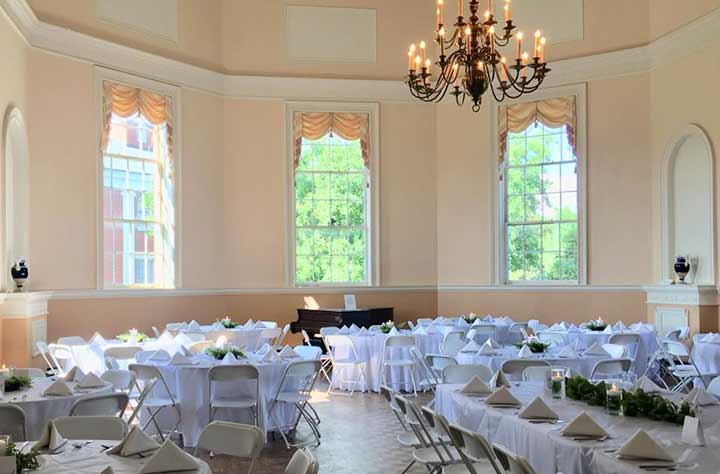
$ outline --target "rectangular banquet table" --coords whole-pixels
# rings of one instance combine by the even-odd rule
[[[500,409],[487,406],[480,398],[467,396],[460,393],[461,385],[451,384],[438,385],[436,393],[436,410],[450,421],[470,430],[481,433],[489,442],[503,445],[528,460],[538,474],[555,474],[559,472],[577,474],[602,474],[634,472],[637,464],[617,459],[613,453],[604,452],[617,449],[639,429],[643,429],[658,441],[666,445],[673,454],[684,459],[683,464],[692,465],[698,462],[696,473],[717,473],[720,469],[717,452],[720,445],[720,428],[717,424],[720,419],[720,406],[703,409],[701,416],[703,423],[710,428],[706,433],[708,447],[700,448],[687,446],[680,442],[681,426],[639,418],[607,415],[603,409],[572,400],[554,400],[543,393],[542,384],[524,382],[513,384],[512,391],[525,406],[539,394],[559,414],[562,424],[534,424],[519,418],[516,409]],[[604,442],[592,441],[574,441],[561,435],[560,430],[581,411],[587,411],[612,437]]]

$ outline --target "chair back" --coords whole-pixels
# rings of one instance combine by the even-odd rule
[[[60,344],[71,346],[76,345],[85,345],[88,343],[82,337],[78,336],[69,336],[67,337],[62,337],[58,338],[57,343]]]
[[[669,340],[665,340],[662,344],[666,351],[671,355],[677,358],[690,356],[689,349],[683,343]]]
[[[322,350],[318,347],[307,345],[299,345],[293,347],[293,350],[303,358],[311,360],[318,359],[322,356]]]
[[[712,379],[707,388],[707,391],[715,396],[720,398],[720,377],[716,377]]]
[[[278,328],[278,323],[275,321],[258,321],[260,322],[267,328]]]
[[[202,341],[193,342],[188,348],[191,353],[196,354],[203,353],[207,349],[214,346],[214,342],[210,340],[206,340]]]
[[[551,370],[551,366],[535,366],[525,368],[522,374],[523,381],[536,382],[544,382],[549,377],[547,377]]]
[[[640,335],[633,333],[624,333],[622,334],[615,334],[611,335],[608,341],[609,343],[616,344],[624,345],[639,344],[640,342]]]
[[[453,357],[444,355],[434,354],[429,354],[425,356],[425,359],[430,368],[440,373],[449,365],[458,365],[457,360]]]
[[[275,327],[271,328],[265,327],[267,328],[262,329],[260,333],[260,340],[265,340],[266,339],[270,341],[270,344],[274,346],[276,342],[280,337],[282,333],[282,329]]]
[[[682,331],[679,327],[675,329],[671,330],[666,333],[664,338],[665,340],[674,341],[679,341]]]
[[[480,364],[470,364],[466,365],[449,365],[443,369],[443,382],[457,384],[466,383],[475,376],[477,376],[487,382],[492,378],[493,374],[492,370],[487,366]]]
[[[124,420],[118,417],[106,416],[66,416],[54,418],[54,423],[60,434],[66,439],[83,440],[122,440],[126,435],[128,431],[128,425]]]
[[[449,356],[456,356],[459,351],[465,346],[465,331],[449,331],[444,337],[441,346],[441,354]]]
[[[563,334],[555,332],[550,332],[542,331],[537,333],[537,337],[541,342],[548,343],[559,346],[565,345],[565,338]]]
[[[52,343],[47,346],[51,359],[57,364],[58,368],[62,369],[63,367],[62,361],[70,361],[74,365],[78,365],[73,349],[70,345],[56,343]]]
[[[590,379],[593,380],[620,377],[624,376],[632,367],[632,359],[612,359],[610,360],[602,360],[596,363],[592,370]]]
[[[320,328],[320,335],[324,337],[324,336],[328,336],[337,334],[339,332],[340,328],[331,326],[329,327],[324,327]]]
[[[296,451],[290,460],[283,474],[318,474],[319,464],[312,454],[307,448],[303,448]]]
[[[208,376],[208,380],[211,382],[221,382],[247,380],[255,380],[259,379],[259,373],[257,367],[250,365],[217,365],[209,369]]]
[[[463,460],[471,474],[483,474],[487,471],[479,472],[474,468],[473,463],[481,462],[487,459],[496,474],[505,474],[505,470],[501,468],[489,442],[479,433],[470,431],[455,424],[449,424],[448,429],[449,433]]]
[[[8,403],[0,403],[0,424],[3,433],[11,436],[12,440],[18,442],[23,441],[27,441],[27,428],[25,411],[19,406]]]
[[[132,425],[135,418],[139,416],[143,407],[145,399],[150,395],[155,386],[158,381],[158,378],[152,378],[145,381],[142,389],[139,389],[140,392],[137,398],[137,403],[131,415],[128,420],[128,424]]]
[[[304,344],[308,346],[311,346],[312,344],[310,340],[310,338],[306,330],[305,329],[301,329],[301,332],[303,339]]]
[[[319,373],[321,365],[320,360],[302,360],[292,362],[287,366],[277,390],[275,398],[281,393],[288,392],[300,393],[309,396],[313,389]]]
[[[15,368],[14,371],[15,375],[30,378],[45,378],[46,374],[42,369],[36,368]]]
[[[112,384],[114,390],[129,393],[134,388],[136,381],[135,373],[129,370],[117,369],[108,369],[101,375],[101,379],[106,381]]]
[[[116,346],[112,347],[108,347],[104,352],[104,355],[107,356],[112,357],[116,360],[135,360],[136,354],[142,351],[142,348],[138,346]]]
[[[359,355],[353,341],[349,336],[343,335],[332,335],[324,337],[324,339],[328,353],[328,354],[332,360],[336,359],[338,348],[347,348],[349,352],[349,356],[345,357],[352,360],[360,360]]]
[[[121,368],[119,364],[113,357],[105,356],[104,358],[106,370],[114,370],[121,369]]]
[[[155,337],[156,338],[158,338],[162,335],[156,326],[151,326],[151,329]]]
[[[275,343],[275,347],[277,348],[281,347],[283,342],[290,330],[290,326],[291,325],[287,324],[282,328],[280,335],[276,338]]]
[[[195,450],[196,457],[199,449],[203,449],[218,454],[230,455],[235,457],[255,460],[259,457],[264,445],[264,431],[257,426],[223,421],[222,421],[213,421],[204,428],[199,437]]]
[[[129,364],[129,370],[135,372],[137,381],[142,382],[143,386],[147,385],[152,380],[154,380],[162,386],[165,393],[174,403],[174,398],[170,389],[163,377],[157,366],[146,364]]]
[[[503,446],[498,444],[494,444],[492,449],[508,474],[535,474],[534,470],[530,465],[525,458],[520,457]]]
[[[520,342],[528,337],[528,323],[512,323],[509,329],[508,336],[509,342],[514,343]]]
[[[544,360],[524,359],[511,359],[503,362],[501,369],[505,375],[507,375],[510,380],[521,380],[524,370],[529,367],[539,366],[544,367],[549,367],[550,363]]]
[[[61,370],[60,366],[56,360],[52,360],[52,357],[49,351],[47,343],[43,341],[38,341],[36,344],[36,348],[42,357],[53,375],[57,375]]]
[[[602,348],[614,359],[619,359],[627,357],[628,350],[626,346],[618,344],[607,343],[602,345]]]
[[[394,348],[406,348],[408,349],[415,346],[415,337],[410,335],[402,336],[394,335],[396,336],[388,336],[384,342],[385,348],[393,347]]]
[[[77,400],[70,409],[69,416],[115,416],[122,417],[128,403],[128,395],[124,393],[113,393],[111,394],[93,395],[84,397]]]

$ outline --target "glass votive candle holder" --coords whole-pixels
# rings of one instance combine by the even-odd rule
[[[550,390],[552,398],[559,399],[565,399],[565,368],[552,368],[550,372]]]
[[[606,403],[607,413],[610,415],[620,415],[622,410],[622,390],[617,383],[611,382],[606,382]]]

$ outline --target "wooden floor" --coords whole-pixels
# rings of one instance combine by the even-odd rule
[[[356,393],[352,396],[334,395],[328,396],[325,390],[314,392],[312,403],[321,418],[320,430],[322,438],[320,447],[311,449],[320,464],[320,473],[325,474],[337,473],[348,474],[399,474],[410,460],[410,452],[400,446],[396,440],[396,436],[401,428],[397,420],[388,407],[384,398],[378,394]],[[270,438],[252,472],[256,474],[282,474],[294,451],[287,450],[279,435],[275,441]],[[223,456],[217,456],[211,459],[206,456],[200,456],[209,463],[214,473],[236,474],[247,472],[249,464],[238,460]],[[408,473],[413,474],[427,473],[427,470],[420,466],[414,466]],[[309,431],[301,429],[301,434]],[[420,400],[428,399],[421,396]]]

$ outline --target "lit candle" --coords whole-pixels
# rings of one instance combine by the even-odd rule
[[[430,68],[432,63],[430,59],[426,59],[425,63],[425,67],[428,72]]]
[[[521,58],[521,49],[522,45],[523,33],[522,32],[518,32],[516,36],[517,40],[516,56],[518,60]]]
[[[411,49],[408,53],[408,69],[411,70],[413,69],[413,53]]]
[[[484,14],[484,18],[486,22],[489,21],[490,15],[491,14],[489,10],[486,10]]]
[[[452,72],[453,81],[452,79],[453,84],[457,79],[458,77],[458,64],[456,63],[454,63],[452,67],[453,71]]]
[[[488,0],[487,3],[487,8],[488,12],[491,12],[492,10],[492,0]]]
[[[510,0],[506,0],[506,2],[504,6],[504,11],[505,21],[510,23],[511,19]]]
[[[478,61],[477,65],[477,69],[479,70],[483,70],[484,65],[483,61]]]
[[[463,15],[463,7],[462,0],[458,0],[457,3],[457,15],[458,17],[462,17]]]
[[[420,44],[421,58],[421,60],[424,64],[426,57],[426,45],[425,41],[421,41]]]
[[[545,52],[546,38],[541,36],[540,41],[540,63],[544,63],[545,61]]]
[[[420,70],[420,66],[422,61],[420,56],[418,54],[415,58],[415,70],[418,71]]]
[[[534,34],[534,56],[532,57],[539,57],[539,53],[538,49],[539,41],[541,34],[540,30],[536,30]]]
[[[495,51],[495,42],[494,40],[495,28],[493,24],[488,30],[488,38],[491,48],[491,52],[494,53]]]
[[[444,24],[443,14],[444,0],[438,0],[437,3],[438,9],[437,7],[438,24],[440,25]]]
[[[525,79],[527,75],[527,68],[526,66],[528,58],[529,57],[527,52],[523,52],[521,58],[522,73],[521,74],[523,79]]]
[[[467,49],[470,50],[471,42],[471,29],[468,25],[465,30],[466,46]]]
[[[619,388],[615,383],[611,383],[606,392],[607,412],[610,415],[619,415],[621,411],[622,399],[622,392]]]
[[[498,76],[500,81],[503,82],[507,81],[507,77],[505,69],[505,64],[506,60],[502,56],[500,61],[497,65]]]

